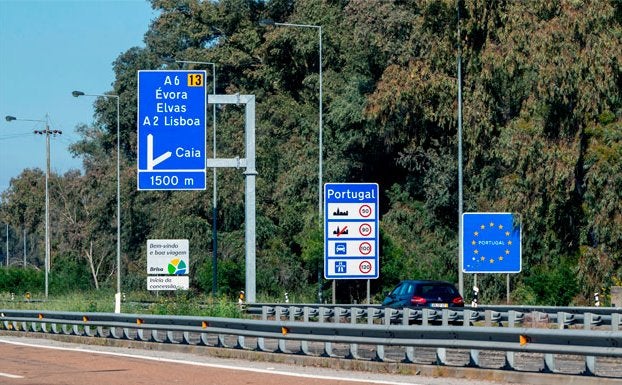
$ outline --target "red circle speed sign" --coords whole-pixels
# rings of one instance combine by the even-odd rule
[[[372,251],[372,247],[370,243],[368,242],[362,242],[359,246],[359,250],[361,254],[366,255],[370,254]]]
[[[363,260],[359,265],[359,269],[361,273],[366,274],[370,273],[372,270],[372,263],[366,260]]]
[[[361,236],[369,236],[372,232],[372,227],[371,225],[367,223],[362,223],[359,228],[359,232]]]
[[[369,205],[365,204],[363,204],[359,209],[359,214],[360,216],[365,218],[369,217],[372,213],[372,209]]]

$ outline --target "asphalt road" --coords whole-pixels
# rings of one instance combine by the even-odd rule
[[[361,372],[289,365],[228,359],[184,353],[103,346],[88,346],[50,340],[19,337],[1,336],[0,341],[0,383],[10,385],[40,385],[131,384],[160,385],[180,384],[189,385],[197,384],[206,385],[348,385],[376,384],[447,385],[501,385],[506,383],[448,378],[440,378]]]

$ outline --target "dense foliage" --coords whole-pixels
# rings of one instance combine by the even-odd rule
[[[138,69],[182,69],[175,60],[216,62],[217,94],[255,94],[257,101],[257,278],[259,295],[282,297],[284,290],[312,300],[319,287],[327,289],[318,272],[322,262],[322,235],[317,215],[319,43],[317,28],[262,27],[261,19],[322,26],[324,182],[378,182],[381,190],[381,276],[371,284],[373,293],[380,293],[402,278],[436,278],[458,282],[458,92],[457,61],[462,64],[464,180],[464,211],[514,212],[521,215],[523,227],[522,272],[511,277],[514,302],[555,305],[588,303],[592,294],[622,275],[622,4],[621,0],[479,1],[457,1],[275,0],[151,0],[159,15],[145,35],[146,47],[129,49],[114,61],[116,80],[111,91],[121,99],[121,134],[122,258],[124,290],[145,288],[147,238],[189,238],[193,289],[208,293],[211,287],[212,189],[202,192],[136,192],[136,94]],[[52,178],[52,270],[71,282],[88,280],[93,288],[114,285],[116,192],[116,105],[103,97],[96,102],[96,125],[78,127],[83,139],[72,147],[84,163],[84,173],[74,171]],[[218,283],[221,293],[232,293],[244,287],[244,177],[240,169],[218,170]],[[1,216],[14,228],[38,235],[32,264],[43,265],[42,171],[25,170],[2,195]],[[217,110],[218,157],[244,156],[242,109],[228,105]],[[497,301],[505,296],[505,275],[479,276],[484,300]],[[339,301],[362,300],[365,282],[341,281],[337,285]],[[186,68],[210,69],[197,64]],[[17,231],[10,241],[18,243]],[[467,275],[465,287],[474,279]]]

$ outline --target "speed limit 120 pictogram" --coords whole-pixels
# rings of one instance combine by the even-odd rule
[[[364,260],[359,265],[359,271],[364,274],[367,274],[371,272],[373,267],[372,263],[370,261]]]

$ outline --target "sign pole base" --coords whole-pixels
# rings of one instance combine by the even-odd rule
[[[114,312],[118,314],[121,313],[121,293],[115,293],[115,305]]]

